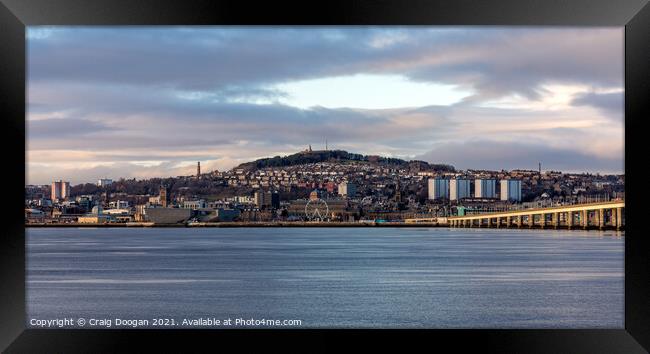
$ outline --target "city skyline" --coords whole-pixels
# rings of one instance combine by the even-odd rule
[[[623,173],[623,28],[393,27],[258,27],[254,28],[192,27],[28,27],[28,100],[26,164],[27,184],[49,184],[53,180],[70,180],[73,184],[105,178],[151,178],[193,174],[200,160],[204,171],[224,170],[257,158],[292,154],[310,144],[316,148],[327,139],[330,149],[451,164],[460,169],[536,169],[539,160],[546,171]]]

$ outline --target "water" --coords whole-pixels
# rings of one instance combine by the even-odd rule
[[[27,326],[36,327],[31,319],[148,319],[152,329],[152,318],[169,318],[178,323],[186,318],[301,320],[301,328],[624,328],[624,238],[621,232],[530,230],[415,228],[99,228],[27,228]]]

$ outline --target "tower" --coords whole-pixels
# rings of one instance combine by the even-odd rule
[[[201,174],[200,167],[200,161],[198,161],[197,164],[197,170],[196,177],[199,178]]]
[[[396,202],[398,202],[398,203],[402,201],[401,192],[400,187],[399,180],[397,180],[395,193],[394,197]]]
[[[167,207],[169,202],[169,196],[167,187],[163,185],[161,185],[159,191],[160,202],[163,207]]]

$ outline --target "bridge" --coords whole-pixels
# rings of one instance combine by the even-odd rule
[[[508,228],[512,227],[521,228],[525,227],[532,228],[565,228],[569,229],[576,228],[589,229],[593,228],[602,229],[622,229],[624,225],[624,211],[625,203],[623,199],[611,201],[568,205],[540,208],[525,209],[458,216],[451,216],[447,218],[448,225],[454,227],[492,227],[497,228],[504,227]]]

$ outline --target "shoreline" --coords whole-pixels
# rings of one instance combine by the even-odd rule
[[[554,227],[550,226],[544,227],[539,226],[531,227],[474,227],[470,228],[462,227],[452,227],[446,223],[438,223],[424,222],[416,223],[394,222],[369,223],[349,222],[235,222],[201,223],[187,224],[183,223],[175,224],[159,224],[143,222],[133,222],[131,223],[100,223],[96,224],[90,223],[37,223],[25,224],[25,228],[118,228],[274,228],[281,227],[290,228],[294,227],[313,228],[353,228],[376,227],[397,227],[404,228],[422,227],[429,228],[474,229],[496,229],[529,230],[589,230],[612,231],[625,231],[624,227],[619,230],[613,227],[605,227],[601,229],[597,226],[589,226],[588,228],[578,227],[569,228],[565,226]]]

